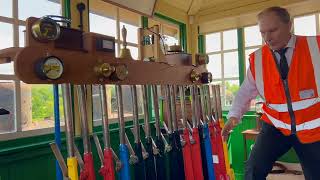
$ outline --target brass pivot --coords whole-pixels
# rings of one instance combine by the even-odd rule
[[[94,71],[100,76],[102,76],[106,78],[110,77],[111,74],[115,71],[115,67],[110,65],[109,63],[100,63],[94,67]]]
[[[201,75],[194,70],[192,70],[190,74],[190,78],[192,82],[195,82],[199,80]]]

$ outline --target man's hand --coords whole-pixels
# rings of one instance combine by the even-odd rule
[[[231,133],[233,128],[239,124],[239,119],[238,119],[234,117],[230,117],[229,119],[224,126],[221,133],[223,141],[227,141],[230,133]]]

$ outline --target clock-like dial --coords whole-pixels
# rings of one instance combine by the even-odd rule
[[[58,58],[54,56],[50,56],[39,60],[36,65],[36,72],[39,78],[44,79],[56,80],[62,76],[64,68],[63,65],[62,61]]]

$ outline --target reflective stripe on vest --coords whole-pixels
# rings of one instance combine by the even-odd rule
[[[316,104],[320,102],[320,98],[311,98],[313,99],[308,99],[295,102],[292,102],[292,107],[294,112],[295,111],[305,109],[311,107],[311,106]],[[288,109],[287,104],[266,104],[268,107],[272,109],[277,111],[278,112],[288,112]]]
[[[320,94],[320,55],[319,48],[318,44],[317,39],[316,37],[307,37],[307,40],[311,57],[314,69],[315,79],[317,87],[318,95]]]
[[[296,130],[298,133],[298,131],[314,129],[320,127],[320,118],[316,118],[318,119],[311,120],[307,122],[300,124],[296,126]],[[277,119],[273,117],[265,112],[264,112],[275,127],[284,129],[291,130],[291,125],[283,122],[283,121]]]
[[[318,97],[320,94],[320,55],[319,48],[317,40],[317,37],[311,36],[306,38],[308,43],[309,49],[314,70],[315,81],[317,87]],[[255,76],[256,86],[258,91],[263,99],[265,99],[264,92],[263,72],[262,59],[262,48],[260,48],[260,49],[254,52],[255,58],[254,62],[255,70]],[[291,103],[296,107],[293,107],[293,110],[299,110],[304,109],[310,107],[314,103],[311,98],[310,102],[307,100],[298,101],[296,105],[294,105],[296,103]],[[287,106],[286,104],[272,104],[268,104],[268,106],[278,111],[279,112],[286,112],[289,110],[283,110],[288,107]],[[304,103],[310,103],[305,105],[300,105]],[[318,100],[314,100],[318,102],[320,101]]]
[[[259,93],[261,97],[261,98],[265,99],[264,92],[264,85],[263,76],[262,59],[262,49],[259,49],[254,53],[255,57],[254,66],[255,64],[255,74],[256,86]]]

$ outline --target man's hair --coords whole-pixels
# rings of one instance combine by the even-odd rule
[[[288,13],[287,9],[281,7],[275,6],[271,7],[265,9],[257,15],[258,19],[259,19],[264,15],[269,13],[273,13],[272,12],[276,14],[280,19],[283,23],[288,24],[290,21],[291,20],[289,12]]]

